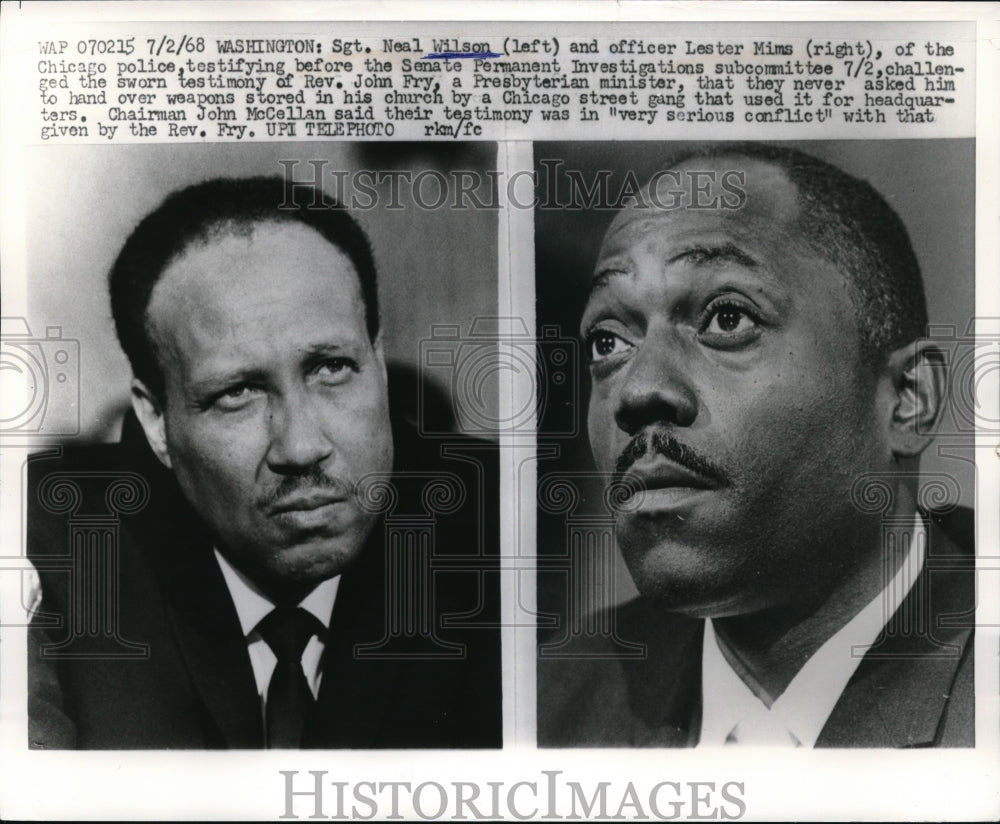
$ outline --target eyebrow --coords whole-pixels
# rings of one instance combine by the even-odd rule
[[[697,266],[705,265],[719,262],[736,264],[748,268],[758,268],[758,261],[731,242],[721,244],[708,246],[702,244],[698,244],[686,247],[668,260],[668,264],[673,264],[682,260],[687,260]]]
[[[199,400],[223,391],[231,387],[244,383],[252,383],[262,381],[265,375],[262,370],[252,368],[248,369],[239,369],[211,376],[201,380],[192,382],[187,388],[186,394],[191,398]]]
[[[301,362],[307,364],[314,364],[327,358],[336,357],[358,357],[359,348],[357,342],[322,342],[309,345],[302,348]]]
[[[667,266],[686,261],[697,267],[723,263],[731,263],[749,269],[757,269],[760,265],[757,260],[731,242],[716,244],[694,244],[684,247],[665,261]],[[628,277],[630,273],[621,269],[610,267],[599,270],[592,278],[588,295],[588,299],[609,285],[611,280],[616,277]]]
[[[189,391],[193,396],[203,397],[242,383],[264,381],[267,376],[267,370],[254,367],[238,369],[213,375],[199,381],[192,382],[189,387]],[[310,344],[302,347],[301,363],[312,364],[332,356],[351,356],[356,349],[350,343],[325,342]]]

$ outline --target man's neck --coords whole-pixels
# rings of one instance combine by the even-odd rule
[[[859,562],[820,598],[790,603],[756,613],[713,619],[713,624],[720,648],[727,662],[768,707],[781,695],[794,677],[823,644],[841,629],[881,592],[903,562],[904,556],[893,558],[890,566],[881,547],[875,546],[872,550],[859,556]],[[911,510],[908,521],[913,522],[916,513]],[[902,521],[908,517],[904,514],[898,514]]]

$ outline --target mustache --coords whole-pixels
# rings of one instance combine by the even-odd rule
[[[615,472],[615,480],[620,480],[636,461],[651,453],[658,454],[679,465],[721,486],[730,483],[727,475],[721,468],[705,457],[700,455],[688,445],[682,443],[667,432],[654,430],[650,433],[642,431],[633,436],[616,461]]]
[[[339,496],[352,497],[356,496],[356,485],[340,478],[328,476],[319,466],[313,466],[300,474],[288,475],[281,478],[277,485],[257,498],[258,507],[268,510],[279,506],[288,500],[293,499],[305,493],[313,493],[319,491],[327,491]]]

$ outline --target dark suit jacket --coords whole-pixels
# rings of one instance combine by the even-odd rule
[[[213,554],[211,538],[152,453],[134,422],[128,423],[122,444],[69,450],[57,459],[38,457],[29,464],[28,551],[42,578],[43,600],[29,642],[29,737],[34,748],[256,748],[264,745],[260,702],[237,614]],[[343,573],[324,652],[322,686],[303,746],[335,748],[501,747],[500,675],[497,466],[495,447],[466,438],[450,442],[455,458],[441,458],[440,441],[422,441],[401,426],[395,432],[397,502],[379,520],[359,561]],[[399,562],[387,563],[387,543],[392,542]],[[149,486],[148,500],[142,502],[142,480]],[[432,489],[435,476],[445,483]]]
[[[973,631],[975,596],[972,512],[960,509],[945,517],[930,517],[928,550],[924,570],[896,615],[909,617],[899,631],[883,632],[851,678],[816,742],[817,747],[909,747],[974,745]],[[680,747],[697,745],[701,721],[701,664],[704,621],[669,613],[642,596],[614,610],[618,639],[647,646],[645,658],[605,658],[615,650],[606,638],[584,640],[561,650],[575,657],[539,659],[538,698],[538,738],[540,746]]]

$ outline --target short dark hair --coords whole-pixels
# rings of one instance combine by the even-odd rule
[[[766,162],[784,171],[797,190],[800,209],[797,222],[810,248],[846,274],[862,339],[862,354],[873,367],[877,367],[888,353],[925,335],[928,319],[925,294],[920,268],[907,231],[900,217],[871,184],[805,152],[787,146],[751,142],[709,143],[673,156],[665,169],[698,159],[739,157]]]
[[[136,226],[122,248],[110,272],[109,283],[112,313],[118,338],[135,374],[161,402],[165,401],[164,377],[149,330],[147,314],[151,295],[164,270],[192,244],[228,232],[240,233],[264,223],[298,223],[312,228],[349,258],[357,273],[365,306],[367,331],[373,342],[379,332],[379,320],[376,271],[370,243],[364,231],[340,203],[313,185],[287,182],[277,175],[245,178],[216,178],[174,192]]]

